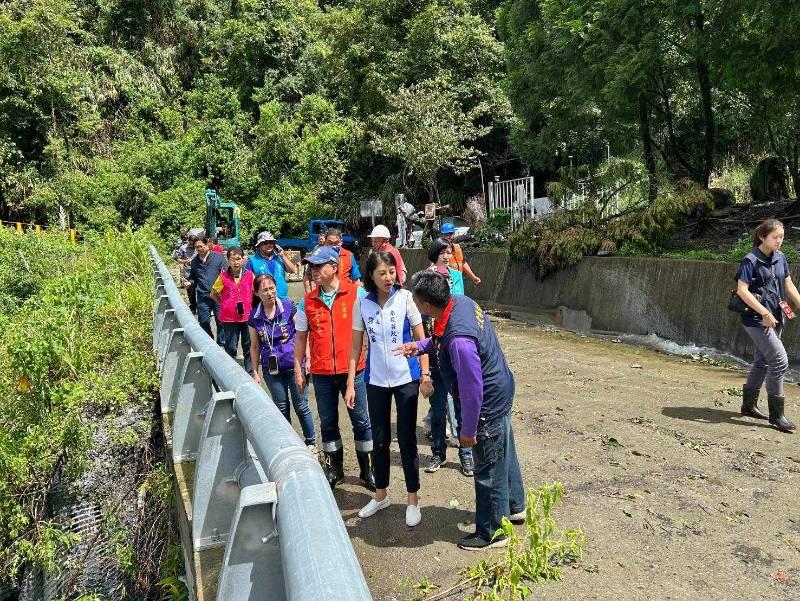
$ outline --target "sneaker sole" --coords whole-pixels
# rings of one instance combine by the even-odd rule
[[[438,466],[434,468],[428,467],[426,467],[424,471],[427,473],[434,473],[438,471],[441,467],[442,466]]]
[[[463,546],[460,544],[458,544],[458,548],[469,551],[483,551],[489,549],[505,548],[508,544],[508,540],[506,537],[505,539],[493,541],[484,546],[480,547]]]

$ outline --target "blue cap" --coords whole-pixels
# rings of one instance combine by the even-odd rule
[[[440,229],[440,233],[444,234],[448,234],[455,233],[455,227],[453,223],[451,222],[445,222],[447,223],[443,223]]]
[[[339,253],[337,248],[321,246],[312,253],[306,256],[303,260],[304,263],[308,263],[314,265],[321,265],[327,263],[339,263]]]

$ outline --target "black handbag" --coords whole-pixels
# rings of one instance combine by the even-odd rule
[[[737,290],[733,290],[727,306],[728,310],[741,314],[748,315],[755,314],[755,311],[744,302],[738,294]],[[761,295],[751,293],[755,297],[757,301],[761,302]]]

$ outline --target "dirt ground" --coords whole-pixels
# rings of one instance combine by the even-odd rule
[[[495,321],[503,348],[516,376],[517,388],[512,420],[526,487],[562,481],[567,493],[553,514],[562,528],[583,528],[588,540],[581,563],[564,569],[562,581],[536,585],[532,599],[744,599],[775,600],[800,599],[800,513],[797,500],[800,481],[800,436],[781,434],[766,424],[739,416],[740,397],[733,392],[741,384],[743,372],[700,364],[640,348],[501,319]],[[393,444],[391,507],[364,521],[356,513],[369,500],[368,491],[359,485],[351,433],[342,404],[347,477],[334,493],[376,601],[420,599],[413,585],[426,579],[445,589],[459,582],[458,571],[492,555],[458,550],[455,543],[471,526],[474,508],[473,481],[459,473],[456,449],[449,449],[448,464],[436,474],[421,473],[422,524],[412,529],[404,525],[405,495],[397,445]],[[787,415],[800,421],[800,391],[793,384],[787,391]],[[430,454],[421,423],[428,404],[421,398],[418,434],[421,464]],[[466,599],[470,593],[462,590],[447,598]]]

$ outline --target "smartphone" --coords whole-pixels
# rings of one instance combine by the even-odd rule
[[[268,360],[268,371],[270,375],[279,375],[278,359],[276,355],[269,355]]]
[[[239,316],[243,316],[244,314],[244,308],[243,301],[238,301],[236,304],[236,312]]]
[[[275,252],[280,255],[281,254],[282,254],[284,249],[279,245],[276,242],[275,247]]]

